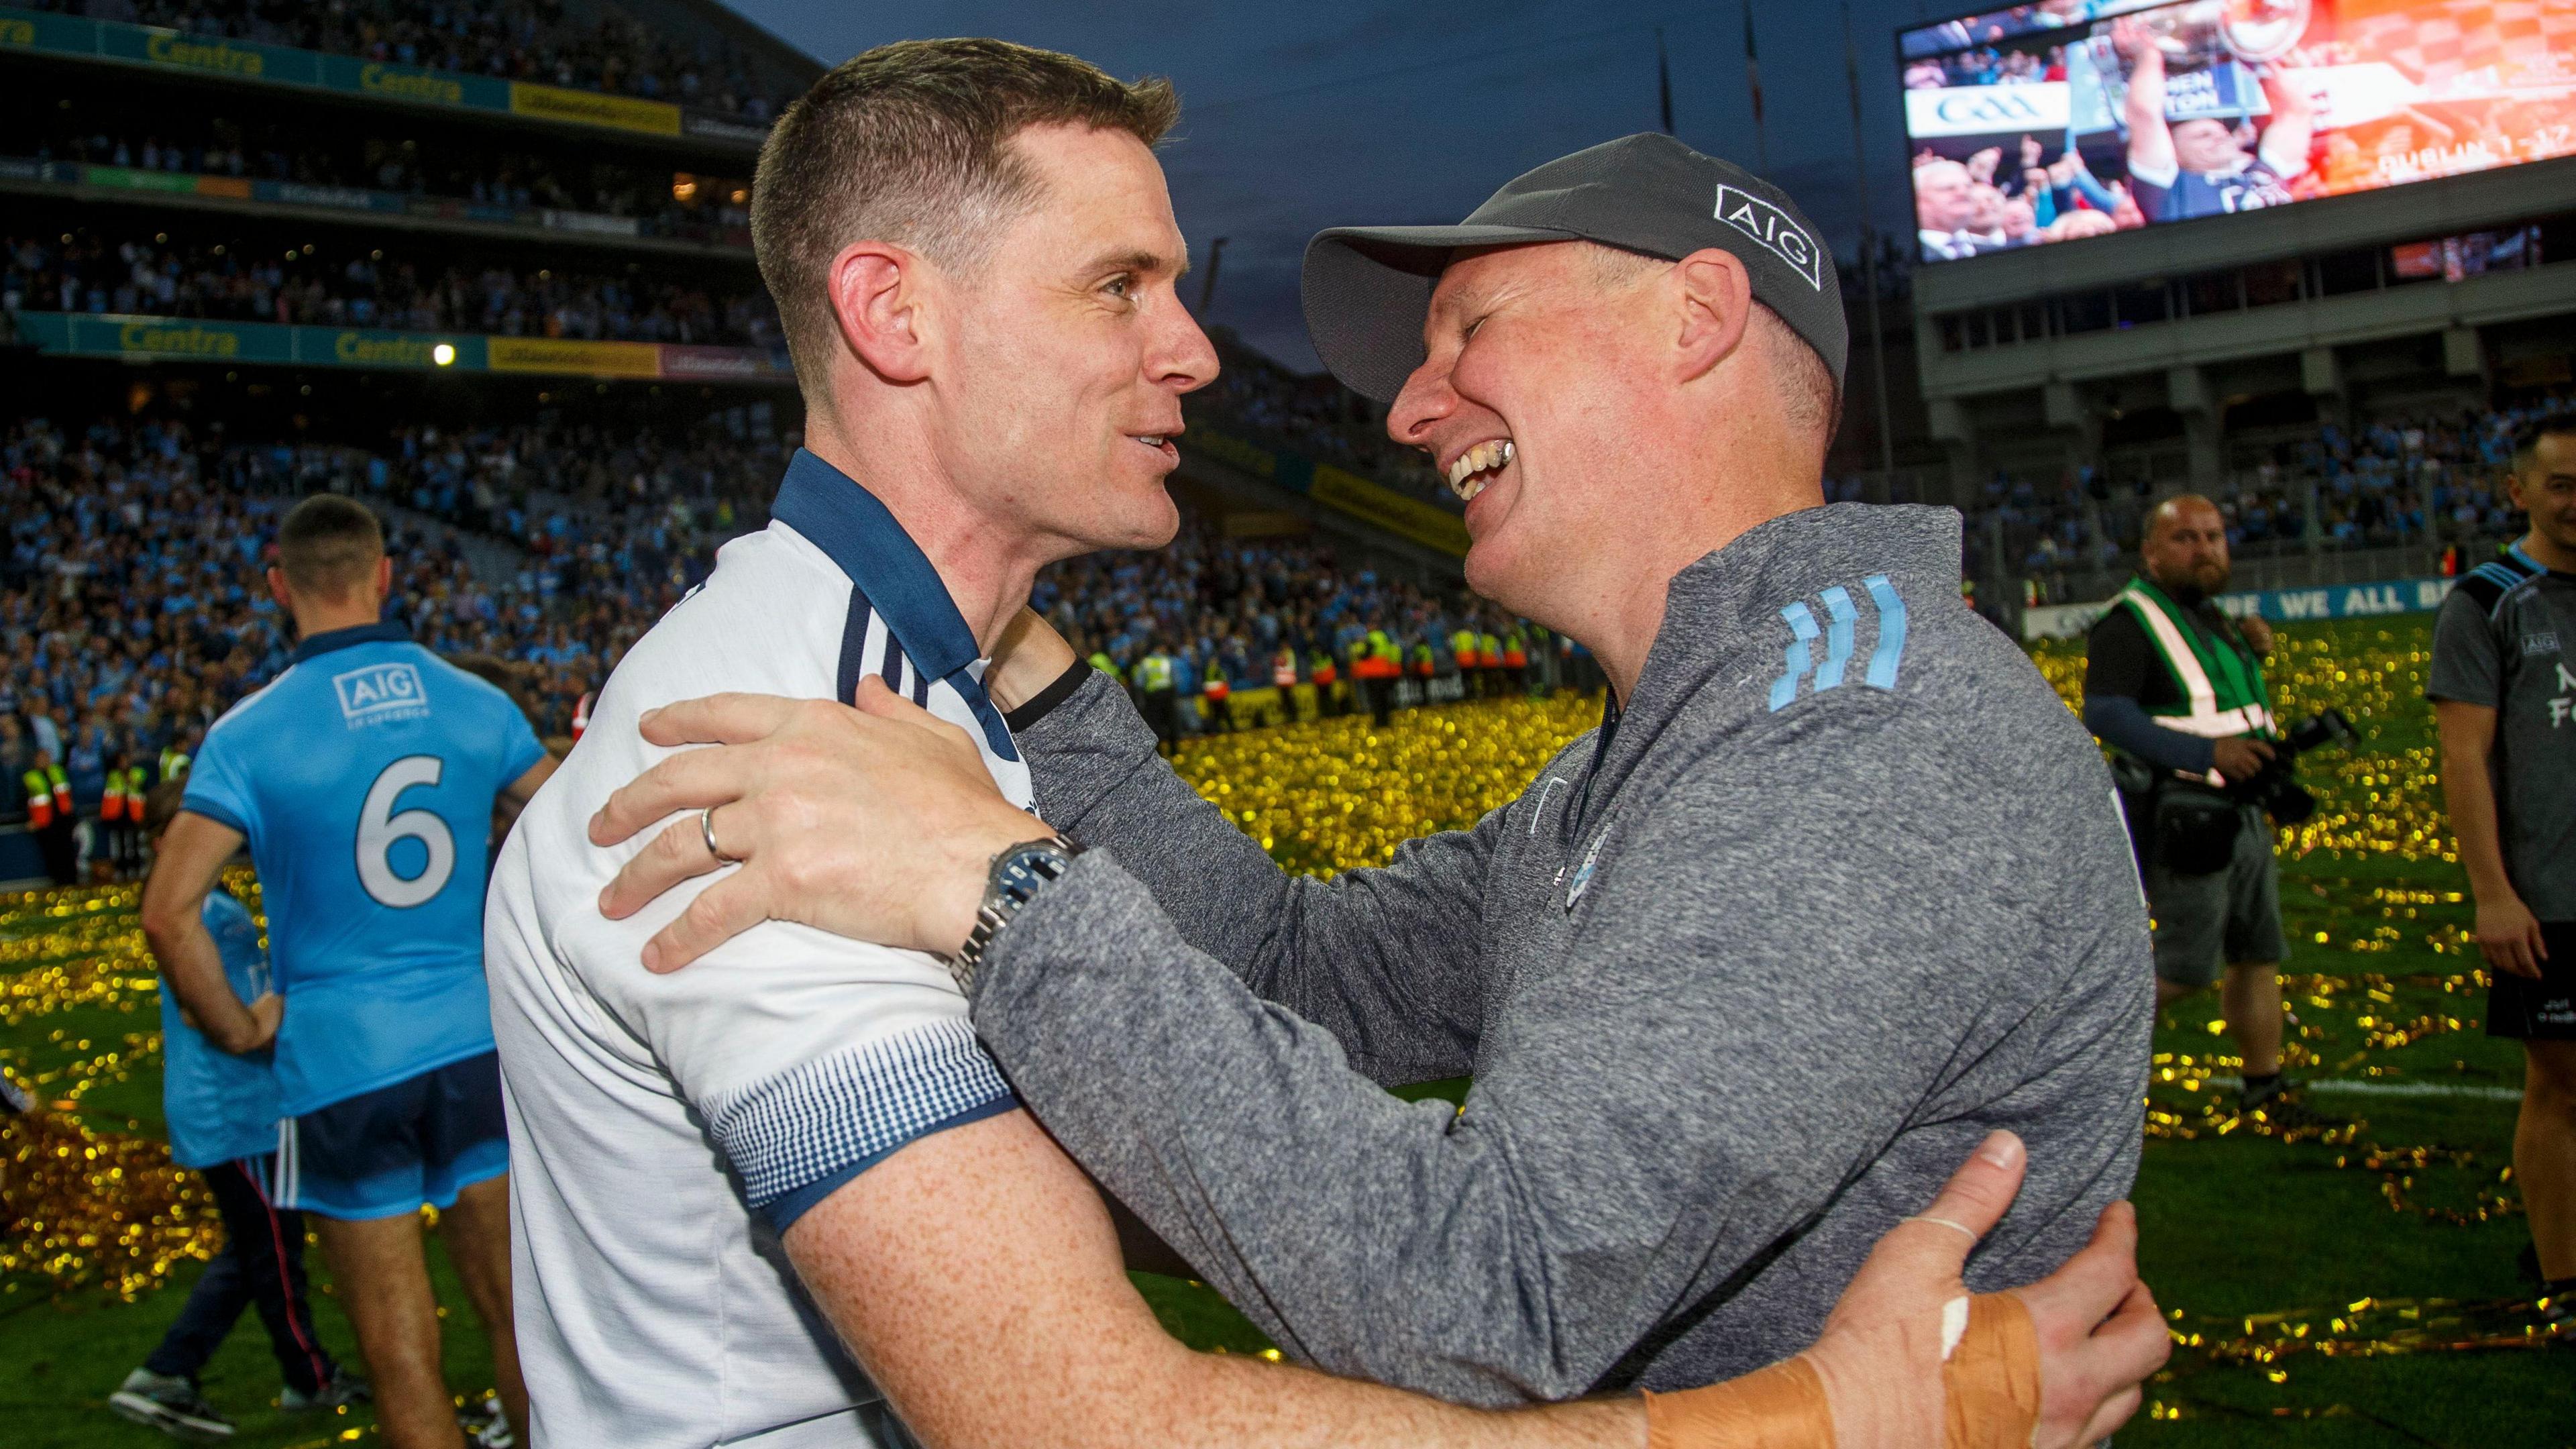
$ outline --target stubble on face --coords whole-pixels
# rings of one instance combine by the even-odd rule
[[[1641,482],[1656,475],[1652,428],[1636,426],[1650,295],[1645,277],[1606,273],[1587,243],[1507,247],[1460,257],[1444,272],[1425,325],[1432,366],[1442,373],[1446,412],[1406,441],[1424,447],[1438,467],[1472,444],[1509,438],[1512,452],[1467,505],[1472,545],[1464,566],[1476,592],[1530,618],[1565,618],[1558,594],[1596,573],[1636,518],[1631,501]]]
[[[1177,462],[1181,396],[1215,376],[1214,351],[1180,305],[1176,288],[1187,258],[1159,165],[1148,147],[1126,132],[1056,124],[1025,129],[1010,143],[1037,182],[1035,199],[999,235],[988,258],[970,272],[947,278],[943,294],[956,323],[942,350],[940,460],[957,488],[997,523],[1051,541],[1050,553],[1161,546],[1172,538],[1179,520],[1164,481]]]

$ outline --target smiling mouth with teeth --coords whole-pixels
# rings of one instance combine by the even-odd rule
[[[1489,485],[1493,476],[1515,456],[1515,446],[1510,438],[1483,441],[1469,448],[1449,464],[1446,470],[1446,482],[1462,501],[1471,501]]]

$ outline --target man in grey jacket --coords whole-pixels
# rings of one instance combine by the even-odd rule
[[[1732,166],[1644,135],[1564,158],[1509,184],[1461,227],[1327,231],[1308,252],[1308,321],[1327,363],[1350,386],[1393,402],[1390,433],[1430,454],[1468,503],[1469,580],[1483,596],[1592,647],[1614,687],[1608,717],[1475,828],[1407,843],[1386,868],[1295,880],[1173,775],[1126,699],[1026,614],[987,678],[1031,767],[1042,828],[994,793],[964,736],[863,683],[857,707],[725,696],[646,717],[648,740],[737,744],[676,755],[611,800],[591,832],[604,845],[687,809],[602,898],[624,916],[681,878],[745,860],[657,936],[644,961],[662,971],[767,918],[953,955],[979,1031],[1025,1101],[1079,1161],[1295,1357],[1482,1405],[1704,1383],[1771,1363],[1811,1341],[1875,1238],[1923,1201],[1986,1132],[2007,1127],[2029,1144],[2029,1179],[1968,1273],[1984,1289],[2032,1281],[2071,1256],[2135,1173],[2152,1003],[2146,916],[2106,770],[2086,734],[2018,649],[1959,603],[1959,518],[1948,510],[1823,506],[1820,481],[1847,344],[1830,258],[1783,194]],[[1382,1086],[1473,1073],[1464,1107],[1397,1101]]]

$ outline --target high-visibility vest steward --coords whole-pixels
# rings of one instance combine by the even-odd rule
[[[22,782],[27,792],[27,809],[31,828],[41,830],[50,826],[55,817],[55,795],[48,778],[48,769],[29,768],[23,775]],[[51,767],[50,771],[53,781],[61,781],[63,773],[59,767]]]
[[[1401,669],[1399,648],[1383,630],[1371,629],[1354,661],[1353,672],[1356,677],[1371,679],[1391,679],[1400,677]]]
[[[1293,650],[1282,648],[1275,654],[1273,670],[1273,682],[1275,687],[1283,690],[1291,688],[1296,684],[1297,665]]]
[[[1169,656],[1160,652],[1146,654],[1134,666],[1135,686],[1141,691],[1149,693],[1172,690],[1175,686],[1174,663]]]
[[[2271,733],[2274,724],[2260,662],[2233,632],[2211,634],[2193,622],[2186,611],[2149,580],[2137,576],[2118,595],[2114,604],[2131,610],[2177,686],[2182,701],[2148,710],[2158,725],[2210,740]]]

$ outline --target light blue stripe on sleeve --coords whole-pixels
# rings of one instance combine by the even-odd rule
[[[1820,596],[1830,620],[1827,632],[1827,657],[1815,674],[1815,690],[1820,693],[1838,687],[1843,681],[1845,670],[1853,652],[1856,611],[1847,590],[1838,585],[1825,588]]]
[[[1907,608],[1885,574],[1867,576],[1863,582],[1879,614],[1878,638],[1865,677],[1866,684],[1883,690],[1892,689],[1896,683],[1900,658],[1905,644],[1907,628]]]
[[[1802,600],[1793,603],[1781,610],[1781,617],[1791,626],[1793,638],[1784,651],[1784,673],[1773,683],[1768,700],[1769,710],[1775,713],[1796,699],[1799,680],[1809,673],[1813,664],[1812,646],[1820,634],[1812,614]]]

